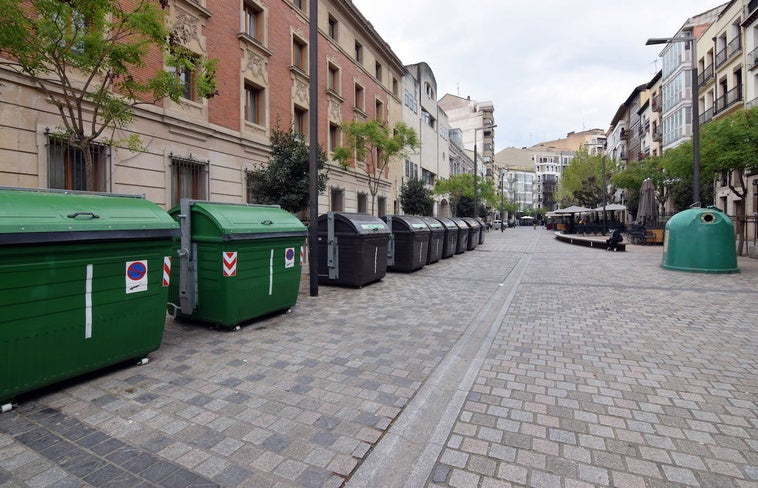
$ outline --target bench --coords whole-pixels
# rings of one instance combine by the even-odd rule
[[[571,244],[605,250],[607,247],[604,240],[600,240],[581,237],[574,235],[567,235],[559,232],[555,232],[555,235],[558,240]],[[617,249],[620,253],[626,250],[626,245],[624,242],[617,244]]]

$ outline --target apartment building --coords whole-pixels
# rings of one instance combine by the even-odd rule
[[[309,133],[309,111],[318,107],[318,140],[328,154],[343,142],[339,124],[349,120],[379,119],[391,123],[402,120],[401,84],[406,68],[350,0],[321,0],[319,4],[318,74],[309,73],[309,0],[245,0],[237,2],[212,2],[205,0],[170,0],[170,23],[180,26],[186,34],[185,47],[197,54],[218,59],[218,95],[208,100],[197,98],[189,76],[185,96],[179,103],[164,101],[138,108],[135,120],[118,137],[134,134],[140,136],[146,148],[138,153],[103,142],[93,150],[98,191],[142,194],[158,204],[168,208],[184,197],[231,202],[247,202],[247,172],[269,160],[269,135],[276,126],[286,130],[290,126],[306,140]],[[4,116],[0,121],[0,155],[5,162],[0,168],[0,185],[40,188],[83,189],[83,155],[55,135],[61,122],[56,111],[25,77],[0,68]],[[346,169],[330,162],[328,190],[319,197],[319,212],[330,210],[358,211],[370,208],[363,163],[358,162]],[[379,190],[377,209],[381,214],[392,194],[388,173]],[[308,85],[312,76],[318,75],[318,100],[310,100]],[[147,59],[147,71],[166,69],[158,55]]]
[[[697,44],[699,76],[698,81],[700,116],[700,124],[705,124],[756,104],[758,78],[758,0],[733,0],[727,4],[715,20],[704,32]],[[715,180],[714,197],[716,205],[730,215],[735,216],[751,215],[758,211],[758,175],[750,173],[742,174],[736,171],[729,174],[722,174]],[[755,220],[748,231],[755,232]]]
[[[439,107],[447,114],[450,127],[462,130],[463,148],[473,151],[476,147],[476,165],[479,176],[494,180],[495,176],[494,161],[495,143],[495,128],[484,129],[495,125],[494,112],[494,105],[491,101],[477,102],[469,97],[465,98],[446,93],[438,102]]]
[[[544,195],[540,188],[545,185],[544,181],[538,183],[532,151],[521,148],[509,147],[495,153],[495,165],[498,174],[496,187],[505,200],[516,205],[518,210],[522,211],[528,208],[538,209],[543,207],[543,199]]]
[[[693,92],[691,71],[694,65],[691,50],[691,44],[687,42],[671,42],[666,44],[660,54],[662,61],[661,97],[662,103],[662,150],[673,148],[692,137],[692,114]],[[697,39],[701,38],[706,29],[715,21],[726,6],[725,4],[689,18],[673,37],[683,37],[692,36]]]
[[[448,179],[450,175],[450,129],[447,114],[437,105],[437,84],[432,70],[427,63],[423,62],[405,66],[406,71],[403,80],[403,104],[402,111],[403,121],[415,130],[419,137],[420,144],[417,150],[405,158],[401,178],[393,177],[397,191],[408,178],[419,178],[432,190],[438,178]],[[436,195],[432,215],[450,215],[449,201],[445,198]],[[401,213],[401,209],[397,208],[395,213]]]

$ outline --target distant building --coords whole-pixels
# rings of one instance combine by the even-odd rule
[[[463,98],[446,93],[439,101],[439,105],[448,116],[450,127],[462,130],[463,148],[473,151],[476,147],[477,158],[476,165],[480,176],[485,176],[494,180],[495,176],[494,169],[494,151],[495,129],[483,129],[495,125],[494,113],[495,109],[492,102],[478,102],[469,98]]]
[[[419,137],[419,148],[405,159],[400,185],[394,184],[398,193],[403,181],[411,178],[421,179],[431,190],[438,178],[447,179],[450,175],[449,124],[447,114],[437,105],[437,84],[433,72],[427,63],[423,62],[405,66],[406,72],[403,78],[403,106],[402,113],[404,122],[415,130]],[[449,215],[448,200],[442,197],[435,197],[433,215]],[[400,213],[402,209],[395,208],[395,213]]]
[[[535,191],[536,176],[533,154],[530,150],[511,147],[502,150],[495,154],[495,163],[497,175],[497,181],[496,188],[507,202],[516,204],[519,212],[529,208],[541,208],[542,193]]]

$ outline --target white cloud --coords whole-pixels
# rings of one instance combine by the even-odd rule
[[[564,137],[568,132],[594,128],[606,129],[618,108],[636,86],[647,83],[655,73],[659,48],[644,45],[647,38],[673,36],[689,17],[713,8],[722,3],[716,0],[477,0],[463,2],[452,0],[352,0],[405,65],[425,61],[435,73],[439,94],[452,93],[482,101],[494,101],[497,126],[497,150],[510,146],[526,146],[542,141]]]

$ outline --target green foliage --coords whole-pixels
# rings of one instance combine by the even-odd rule
[[[432,214],[433,208],[433,200],[431,192],[422,181],[416,178],[411,178],[402,185],[400,192],[400,203],[404,212],[408,214],[426,216]]]
[[[391,129],[387,124],[376,120],[369,121],[352,121],[343,123],[341,127],[347,139],[347,143],[345,147],[336,148],[333,152],[333,158],[345,169],[350,168],[350,160],[354,157],[359,161],[365,162],[364,171],[368,180],[368,188],[371,195],[371,213],[374,213],[375,198],[379,190],[379,186],[389,164],[394,158],[401,157],[416,149],[419,144],[418,136],[412,128],[401,122],[396,123]]]
[[[618,171],[613,161],[606,159],[605,179],[602,171],[603,161],[602,156],[589,154],[586,149],[582,148],[576,154],[564,171],[558,186],[556,198],[560,201],[562,206],[575,204],[591,208],[599,206],[603,199],[603,186],[604,178],[609,190],[605,198],[612,199],[615,190],[612,177]]]
[[[272,152],[269,162],[265,167],[258,168],[250,172],[247,177],[248,188],[253,197],[255,203],[280,205],[283,209],[294,213],[305,209],[309,206],[310,186],[310,161],[309,146],[300,140],[291,128],[286,133],[277,127],[272,130],[270,139]],[[326,157],[323,150],[319,147],[318,168],[318,192],[325,191],[328,177],[327,173],[322,173],[326,164]]]
[[[464,173],[455,175],[446,180],[437,180],[435,186],[434,193],[440,195],[448,195],[455,212],[455,216],[470,217],[474,217],[473,204],[473,198],[474,178],[472,174]],[[487,216],[487,206],[496,207],[500,206],[500,195],[496,190],[493,183],[485,178],[479,177],[477,183],[477,203],[478,209],[477,216],[484,218]]]
[[[61,134],[67,138],[70,145],[83,150],[88,176],[87,189],[94,188],[94,175],[89,147],[106,131],[115,131],[131,123],[134,117],[134,107],[142,103],[151,103],[166,98],[179,101],[184,89],[176,74],[159,71],[152,77],[140,77],[134,74],[141,72],[148,54],[156,48],[164,54],[167,64],[176,69],[194,71],[199,96],[207,99],[216,93],[215,75],[216,63],[190,53],[180,45],[186,41],[181,34],[181,26],[172,32],[167,24],[166,1],[137,0],[130,9],[124,9],[124,3],[116,0],[30,0],[22,3],[17,0],[0,0],[0,10],[3,14],[3,26],[0,32],[0,65],[28,77],[58,111],[62,121]],[[134,141],[126,141],[126,147],[135,147]]]

